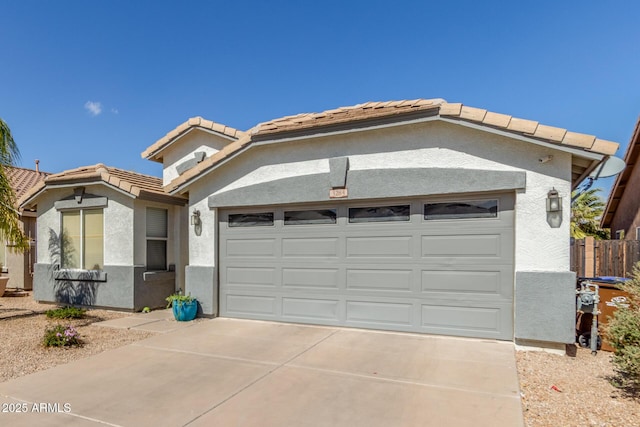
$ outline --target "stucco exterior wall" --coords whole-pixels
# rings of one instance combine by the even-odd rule
[[[189,265],[187,269],[187,288],[202,301],[203,313],[215,315],[217,306],[217,209],[209,209],[207,197],[259,184],[288,178],[330,173],[329,158],[349,157],[349,172],[401,169],[432,169],[445,168],[518,172],[526,174],[525,187],[516,192],[515,222],[514,313],[516,329],[513,337],[518,341],[546,341],[560,343],[573,342],[571,321],[574,311],[575,281],[569,271],[569,232],[571,155],[555,149],[443,121],[423,123],[314,138],[306,141],[291,141],[254,147],[189,186],[190,212],[196,209],[201,212],[202,228],[200,235],[195,234],[193,227],[189,228]],[[563,199],[562,223],[553,229],[547,221],[546,203],[547,193],[554,187]],[[553,154],[552,161],[541,163],[539,159]],[[284,191],[303,193],[305,188],[291,188]],[[563,313],[559,318],[552,313]]]
[[[104,240],[104,265],[133,265],[134,243],[131,237],[134,223],[133,213],[134,199],[103,185],[86,185],[85,194],[91,194],[108,198],[108,205],[104,210],[105,235]],[[37,229],[38,235],[37,250],[39,263],[51,263],[52,259],[49,246],[50,242],[50,237],[59,235],[61,230],[61,216],[59,211],[54,207],[54,203],[67,197],[73,196],[73,188],[50,189],[38,199],[38,214]]]
[[[61,229],[61,212],[54,207],[56,202],[73,195],[73,188],[49,189],[38,198],[37,246],[38,254],[34,280],[34,296],[35,300],[71,304],[110,307],[129,310],[139,310],[145,306],[154,307],[164,306],[164,298],[176,290],[176,273],[146,273],[146,207],[156,207],[168,209],[168,220],[167,261],[183,270],[187,260],[181,257],[180,240],[180,217],[186,208],[137,200],[125,194],[101,184],[85,185],[85,195],[89,194],[107,198],[107,206],[103,208],[104,222],[104,269],[100,272],[77,270],[59,270],[59,257],[55,254]],[[184,274],[180,272],[177,279],[184,282]]]
[[[516,199],[516,270],[567,271],[569,267],[569,221],[571,156],[567,153],[485,132],[443,122],[431,122],[422,124],[318,138],[311,141],[291,142],[268,145],[250,150],[190,187],[190,204],[204,213],[207,209],[204,200],[207,196],[275,179],[329,172],[329,157],[349,156],[349,171],[394,168],[435,168],[452,167],[466,169],[483,169],[526,172],[526,190],[519,192]],[[552,228],[547,224],[546,207],[547,192],[553,188],[557,189],[563,198],[563,220],[560,228]],[[207,265],[212,262],[209,245],[203,246],[198,242],[206,239],[191,240],[190,256],[192,261]],[[203,234],[210,238],[216,233],[203,223]],[[550,162],[540,163],[539,158],[551,154],[555,157]],[[215,224],[215,213],[209,212],[210,224]]]
[[[194,129],[166,148],[163,154],[163,182],[165,186],[172,180],[179,176],[179,174],[176,168],[180,164],[193,158],[195,152],[205,152],[207,157],[219,151],[233,139],[199,129]]]

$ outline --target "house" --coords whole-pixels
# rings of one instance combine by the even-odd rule
[[[30,210],[21,209],[16,205],[19,215],[19,224],[25,235],[29,238],[30,244],[30,249],[25,252],[16,252],[12,250],[12,243],[5,240],[0,241],[0,264],[3,274],[7,274],[9,278],[8,287],[15,288],[21,290],[31,290],[33,285],[33,265],[36,259],[36,213]],[[16,200],[20,199],[23,195],[36,185],[43,181],[49,174],[38,169],[38,163],[36,163],[36,170],[9,166],[5,167],[5,171],[7,176],[16,196]]]
[[[640,169],[637,165],[640,154],[640,118],[639,118],[624,157],[626,168],[618,175],[612,188],[601,220],[601,227],[611,229],[612,238],[632,240],[640,240],[640,199],[637,194],[640,187]]]
[[[163,189],[173,197],[187,197],[189,222],[184,221],[179,236],[186,238],[185,291],[197,297],[204,315],[513,340],[520,343],[562,346],[575,340],[575,274],[569,271],[569,220],[571,191],[617,148],[619,144],[559,128],[438,99],[409,101],[373,102],[316,113],[301,114],[264,122],[245,132],[197,117],[184,122],[144,151],[142,157],[163,164]]]
[[[37,236],[37,262],[34,269],[34,299],[38,301],[105,307],[129,310],[164,306],[166,296],[174,292],[184,279],[182,273],[186,260],[180,249],[181,233],[187,227],[180,218],[186,216],[186,199],[180,195],[172,196],[162,190],[162,181],[157,178],[98,164],[50,175],[21,197],[21,207],[38,211]]]

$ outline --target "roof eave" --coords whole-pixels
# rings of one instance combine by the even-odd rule
[[[617,175],[611,190],[604,210],[602,216],[600,224],[601,228],[609,228],[618,206],[613,206],[613,200],[619,200],[624,192],[624,189],[621,189],[621,184],[623,180],[628,178],[632,171],[627,169],[628,164],[632,164],[632,169],[636,167],[636,164],[640,155],[640,148],[638,148],[640,140],[640,116],[639,116],[629,143],[624,156],[625,168],[621,173]]]

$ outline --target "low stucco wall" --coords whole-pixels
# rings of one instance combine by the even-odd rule
[[[125,310],[138,311],[147,306],[153,308],[164,307],[166,303],[165,298],[174,292],[175,286],[175,275],[169,272],[163,277],[156,277],[145,281],[145,268],[141,266],[105,266],[103,271],[99,273],[83,271],[59,271],[51,264],[35,264],[34,279],[34,292],[33,296],[36,301],[85,306],[105,307]]]

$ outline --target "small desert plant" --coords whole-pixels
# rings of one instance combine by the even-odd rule
[[[55,347],[78,346],[82,346],[82,341],[79,334],[76,329],[72,326],[55,325],[55,326],[46,329],[43,341],[44,347]]]
[[[196,300],[196,298],[191,296],[192,295],[183,295],[179,292],[174,294],[173,294],[166,298],[167,303],[167,308],[169,308],[175,303],[189,303],[195,300]]]
[[[614,385],[634,393],[640,392],[640,262],[634,267],[632,280],[619,285],[620,289],[628,293],[629,297],[627,303],[618,305],[613,317],[609,319],[605,332],[611,345],[614,349],[612,360],[618,375],[613,381]]]
[[[86,310],[74,307],[69,306],[67,307],[62,307],[46,311],[46,315],[48,318],[63,319],[80,319],[85,317]]]

